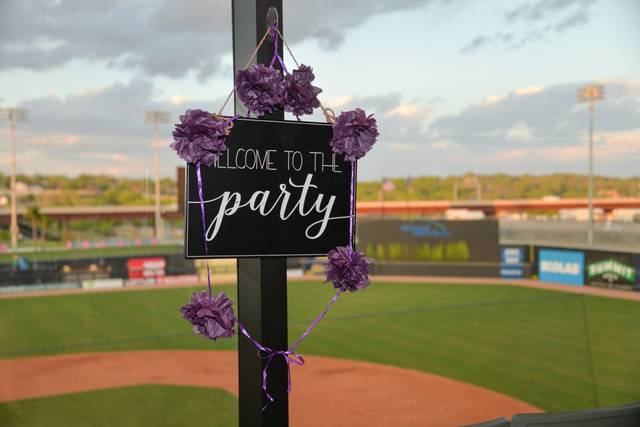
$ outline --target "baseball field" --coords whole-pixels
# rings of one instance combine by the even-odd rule
[[[640,302],[498,284],[484,285],[375,282],[363,293],[344,295],[325,319],[298,348],[300,354],[311,357],[306,366],[293,368],[294,394],[303,392],[295,376],[330,358],[380,364],[459,381],[511,397],[541,410],[554,411],[621,404],[640,400],[640,372],[637,363],[640,352]],[[227,355],[237,347],[236,338],[211,342],[193,335],[188,324],[179,317],[178,308],[187,301],[194,288],[169,289],[0,299],[0,378],[0,391],[6,395],[0,402],[0,426],[85,425],[89,416],[93,425],[135,426],[140,425],[169,426],[206,416],[208,425],[233,425],[237,420],[237,400],[227,389],[197,386],[133,382],[127,386],[11,400],[11,388],[23,379],[18,377],[7,383],[8,363],[44,360],[53,355],[123,352],[145,356],[150,364],[163,353],[175,355],[174,363],[180,364],[183,350],[227,350],[219,353]],[[290,342],[296,339],[332,296],[331,286],[314,281],[290,282],[288,294]],[[185,370],[209,363],[208,352],[184,353]],[[235,286],[217,286],[215,290],[223,290],[235,300]],[[118,374],[105,368],[99,375],[108,376]],[[30,369],[35,379],[40,373],[36,367]]]

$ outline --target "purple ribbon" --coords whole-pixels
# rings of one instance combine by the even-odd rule
[[[351,162],[351,171],[350,194],[350,200],[349,233],[349,247],[352,248],[354,247],[354,210],[355,188],[355,169],[356,163],[353,159]]]
[[[276,58],[280,64],[282,69],[286,74],[290,74],[289,73],[285,65],[282,57],[279,53],[278,40],[279,42],[279,34],[276,27],[271,27],[271,30],[274,36],[274,54],[270,63],[269,67],[272,68],[275,63]]]
[[[203,228],[203,234],[204,242],[205,254],[208,258],[208,242],[206,236],[207,227],[206,226],[205,211],[203,191],[203,186],[201,172],[201,165],[199,161],[196,165],[196,170],[198,190],[199,200],[200,201],[201,217]],[[213,302],[210,270],[208,263],[206,263],[208,286],[208,290],[209,300]],[[234,122],[241,115],[236,115],[226,120],[225,126],[227,126]]]
[[[245,337],[251,341],[258,350],[258,357],[266,361],[262,374],[262,388],[263,392],[269,401],[262,409],[263,412],[274,400],[273,396],[267,391],[268,379],[268,369],[271,362],[274,358],[279,356],[283,357],[287,366],[287,393],[290,393],[292,388],[290,367],[291,363],[299,366],[303,366],[305,362],[302,356],[294,352],[295,348],[309,335],[312,330],[326,315],[331,308],[338,300],[343,290],[338,290],[323,311],[319,314],[305,331],[294,343],[288,350],[273,350],[268,347],[264,346],[252,337],[241,322],[237,320],[238,326],[240,331]]]
[[[201,165],[199,161],[196,165],[196,170],[198,189],[199,201],[200,199],[201,216],[203,228],[203,233],[205,252],[205,254],[208,258],[208,242],[206,236],[207,228],[206,230],[205,210],[203,192],[203,188],[201,172]],[[213,301],[212,295],[211,278],[208,262],[206,263],[208,286],[208,293],[210,301]]]
[[[262,388],[263,392],[269,401],[262,409],[263,412],[274,400],[273,396],[269,393],[267,388],[268,382],[268,369],[272,360],[278,356],[283,357],[287,366],[287,393],[290,394],[292,387],[290,366],[292,363],[299,366],[303,366],[305,362],[303,357],[294,351],[299,344],[304,340],[324,317],[337,301],[342,294],[342,290],[338,289],[328,304],[324,309],[313,321],[301,336],[295,341],[293,345],[286,350],[274,350],[261,344],[251,336],[239,319],[236,319],[240,332],[255,345],[258,351],[258,357],[266,361],[262,374]],[[355,161],[351,161],[350,203],[349,230],[349,248],[353,250],[354,228],[355,176]],[[196,170],[198,190],[201,212],[205,253],[208,257],[208,242],[206,236],[206,226],[205,211],[203,189],[203,183],[201,173],[201,165],[198,161],[196,164]],[[208,290],[210,300],[212,300],[211,276],[209,267],[207,262],[207,268]],[[286,73],[287,72],[281,58],[277,52],[277,31],[276,34],[276,53],[271,65],[273,65],[276,55],[280,61]],[[231,123],[240,116],[236,115],[228,120],[227,123]]]

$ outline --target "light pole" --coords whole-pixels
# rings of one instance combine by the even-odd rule
[[[9,157],[10,170],[11,172],[10,182],[11,204],[11,213],[10,226],[11,244],[12,248],[16,250],[17,244],[18,231],[17,214],[17,197],[16,174],[16,164],[15,145],[14,134],[16,121],[23,121],[27,119],[29,110],[16,108],[6,108],[4,109],[0,109],[0,121],[7,119],[8,125]]]
[[[160,191],[160,147],[159,128],[161,124],[167,123],[169,119],[169,115],[167,112],[154,110],[145,111],[145,122],[150,123],[154,125],[154,142],[153,140],[154,152],[155,178],[155,197],[154,234],[157,241],[160,241],[164,240],[164,229],[161,216]]]
[[[588,172],[588,209],[589,213],[587,237],[588,245],[593,245],[594,229],[593,196],[593,142],[594,120],[594,105],[596,101],[604,99],[604,89],[603,85],[597,84],[589,84],[582,87],[578,91],[578,98],[579,102],[589,102],[589,149]]]

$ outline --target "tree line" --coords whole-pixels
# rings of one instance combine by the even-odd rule
[[[382,180],[358,182],[357,195],[359,201],[376,201],[383,197],[385,201],[404,200],[473,200],[479,197],[484,200],[513,199],[540,199],[545,197],[574,198],[586,198],[588,181],[586,175],[570,174],[527,175],[510,175],[504,174],[482,175],[467,174],[447,177],[427,176],[396,178],[388,179],[393,184],[384,186],[392,191],[382,191]],[[75,177],[56,175],[18,175],[17,181],[28,186],[30,190],[29,195],[23,196],[21,202],[39,207],[50,206],[113,205],[138,205],[153,204],[154,183],[152,178],[131,178],[101,175],[83,174]],[[623,178],[596,176],[594,180],[596,197],[608,198],[615,197],[640,197],[640,177]],[[163,204],[177,203],[177,182],[170,178],[162,178],[161,191]],[[0,194],[7,194],[10,176],[0,173]]]

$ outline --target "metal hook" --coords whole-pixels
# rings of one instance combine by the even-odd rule
[[[279,17],[278,12],[276,8],[272,6],[267,10],[266,19],[266,28],[269,29],[275,27],[277,30],[279,23]],[[273,40],[275,33],[270,31],[268,36],[269,40]]]

